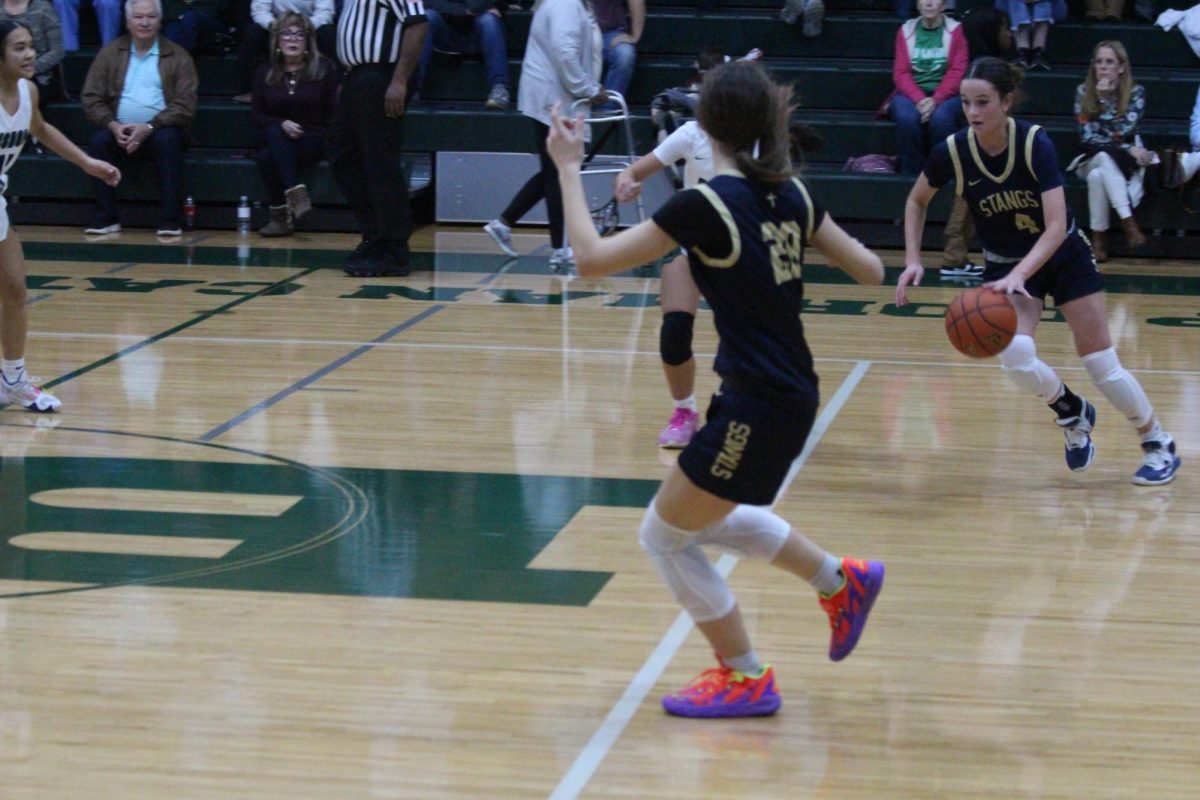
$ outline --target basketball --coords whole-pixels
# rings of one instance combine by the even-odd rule
[[[971,358],[982,358],[994,356],[1006,348],[1014,337],[1017,327],[1017,318],[1015,310],[1007,294],[994,292],[990,288],[974,287],[964,291],[951,302],[945,314],[945,326],[948,338],[955,349]]]

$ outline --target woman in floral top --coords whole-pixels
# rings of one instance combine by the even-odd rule
[[[1152,161],[1153,155],[1141,145],[1138,129],[1145,107],[1145,93],[1142,86],[1133,82],[1131,67],[1125,48],[1118,40],[1101,41],[1095,48],[1085,82],[1077,87],[1074,106],[1083,152],[1068,168],[1087,180],[1092,245],[1097,261],[1107,261],[1110,209],[1116,210],[1128,244],[1135,248],[1145,243],[1145,237],[1133,216],[1132,209],[1142,200],[1144,167]]]

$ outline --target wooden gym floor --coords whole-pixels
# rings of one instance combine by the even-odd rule
[[[1131,262],[1108,265],[1110,324],[1125,364],[1140,377],[1185,461],[1172,486],[1145,490],[1128,481],[1141,460],[1135,435],[1092,387],[1052,309],[1038,336],[1041,356],[1099,407],[1096,465],[1079,476],[1064,468],[1061,436],[1044,407],[1010,386],[994,361],[968,362],[945,343],[940,314],[959,287],[929,272],[917,305],[897,311],[891,298],[901,254],[888,252],[889,286],[856,287],[816,261],[807,268],[807,328],[822,379],[823,413],[780,513],[834,552],[885,559],[889,581],[857,652],[841,665],[826,660],[827,625],[808,587],[767,567],[722,556],[760,652],[776,667],[785,705],[774,719],[702,722],[666,717],[656,700],[711,664],[705,644],[668,597],[636,543],[636,525],[672,457],[655,446],[670,407],[658,363],[657,273],[652,267],[603,281],[572,280],[547,272],[544,254],[505,262],[474,227],[420,230],[416,271],[405,279],[349,279],[333,268],[353,241],[342,235],[301,235],[278,244],[209,232],[169,245],[139,231],[88,244],[77,230],[27,228],[31,367],[65,403],[57,416],[0,411],[0,798],[134,798],[837,798],[841,800],[1195,798],[1200,770],[1200,263]],[[714,390],[711,315],[702,312],[696,328],[702,399]],[[523,253],[544,247],[545,235],[520,234]]]

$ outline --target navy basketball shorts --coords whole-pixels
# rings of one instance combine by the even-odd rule
[[[1026,281],[1025,287],[1031,296],[1043,300],[1049,295],[1057,306],[1104,290],[1103,278],[1088,242],[1081,230],[1075,229],[1067,238],[1045,265]],[[1007,275],[1016,263],[997,263],[988,261],[983,276],[983,282],[997,281]]]
[[[706,422],[678,457],[678,465],[695,485],[723,499],[753,505],[769,505],[773,502],[793,463],[802,450],[816,417],[818,399],[814,391],[810,399],[788,397],[786,402],[771,401],[751,392],[731,390],[724,385],[722,391],[714,395],[707,411]]]

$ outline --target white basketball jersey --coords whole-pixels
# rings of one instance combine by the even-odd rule
[[[0,193],[7,187],[7,172],[17,159],[29,137],[29,128],[32,116],[32,108],[28,81],[22,78],[17,81],[19,102],[16,112],[11,115],[0,105]]]

